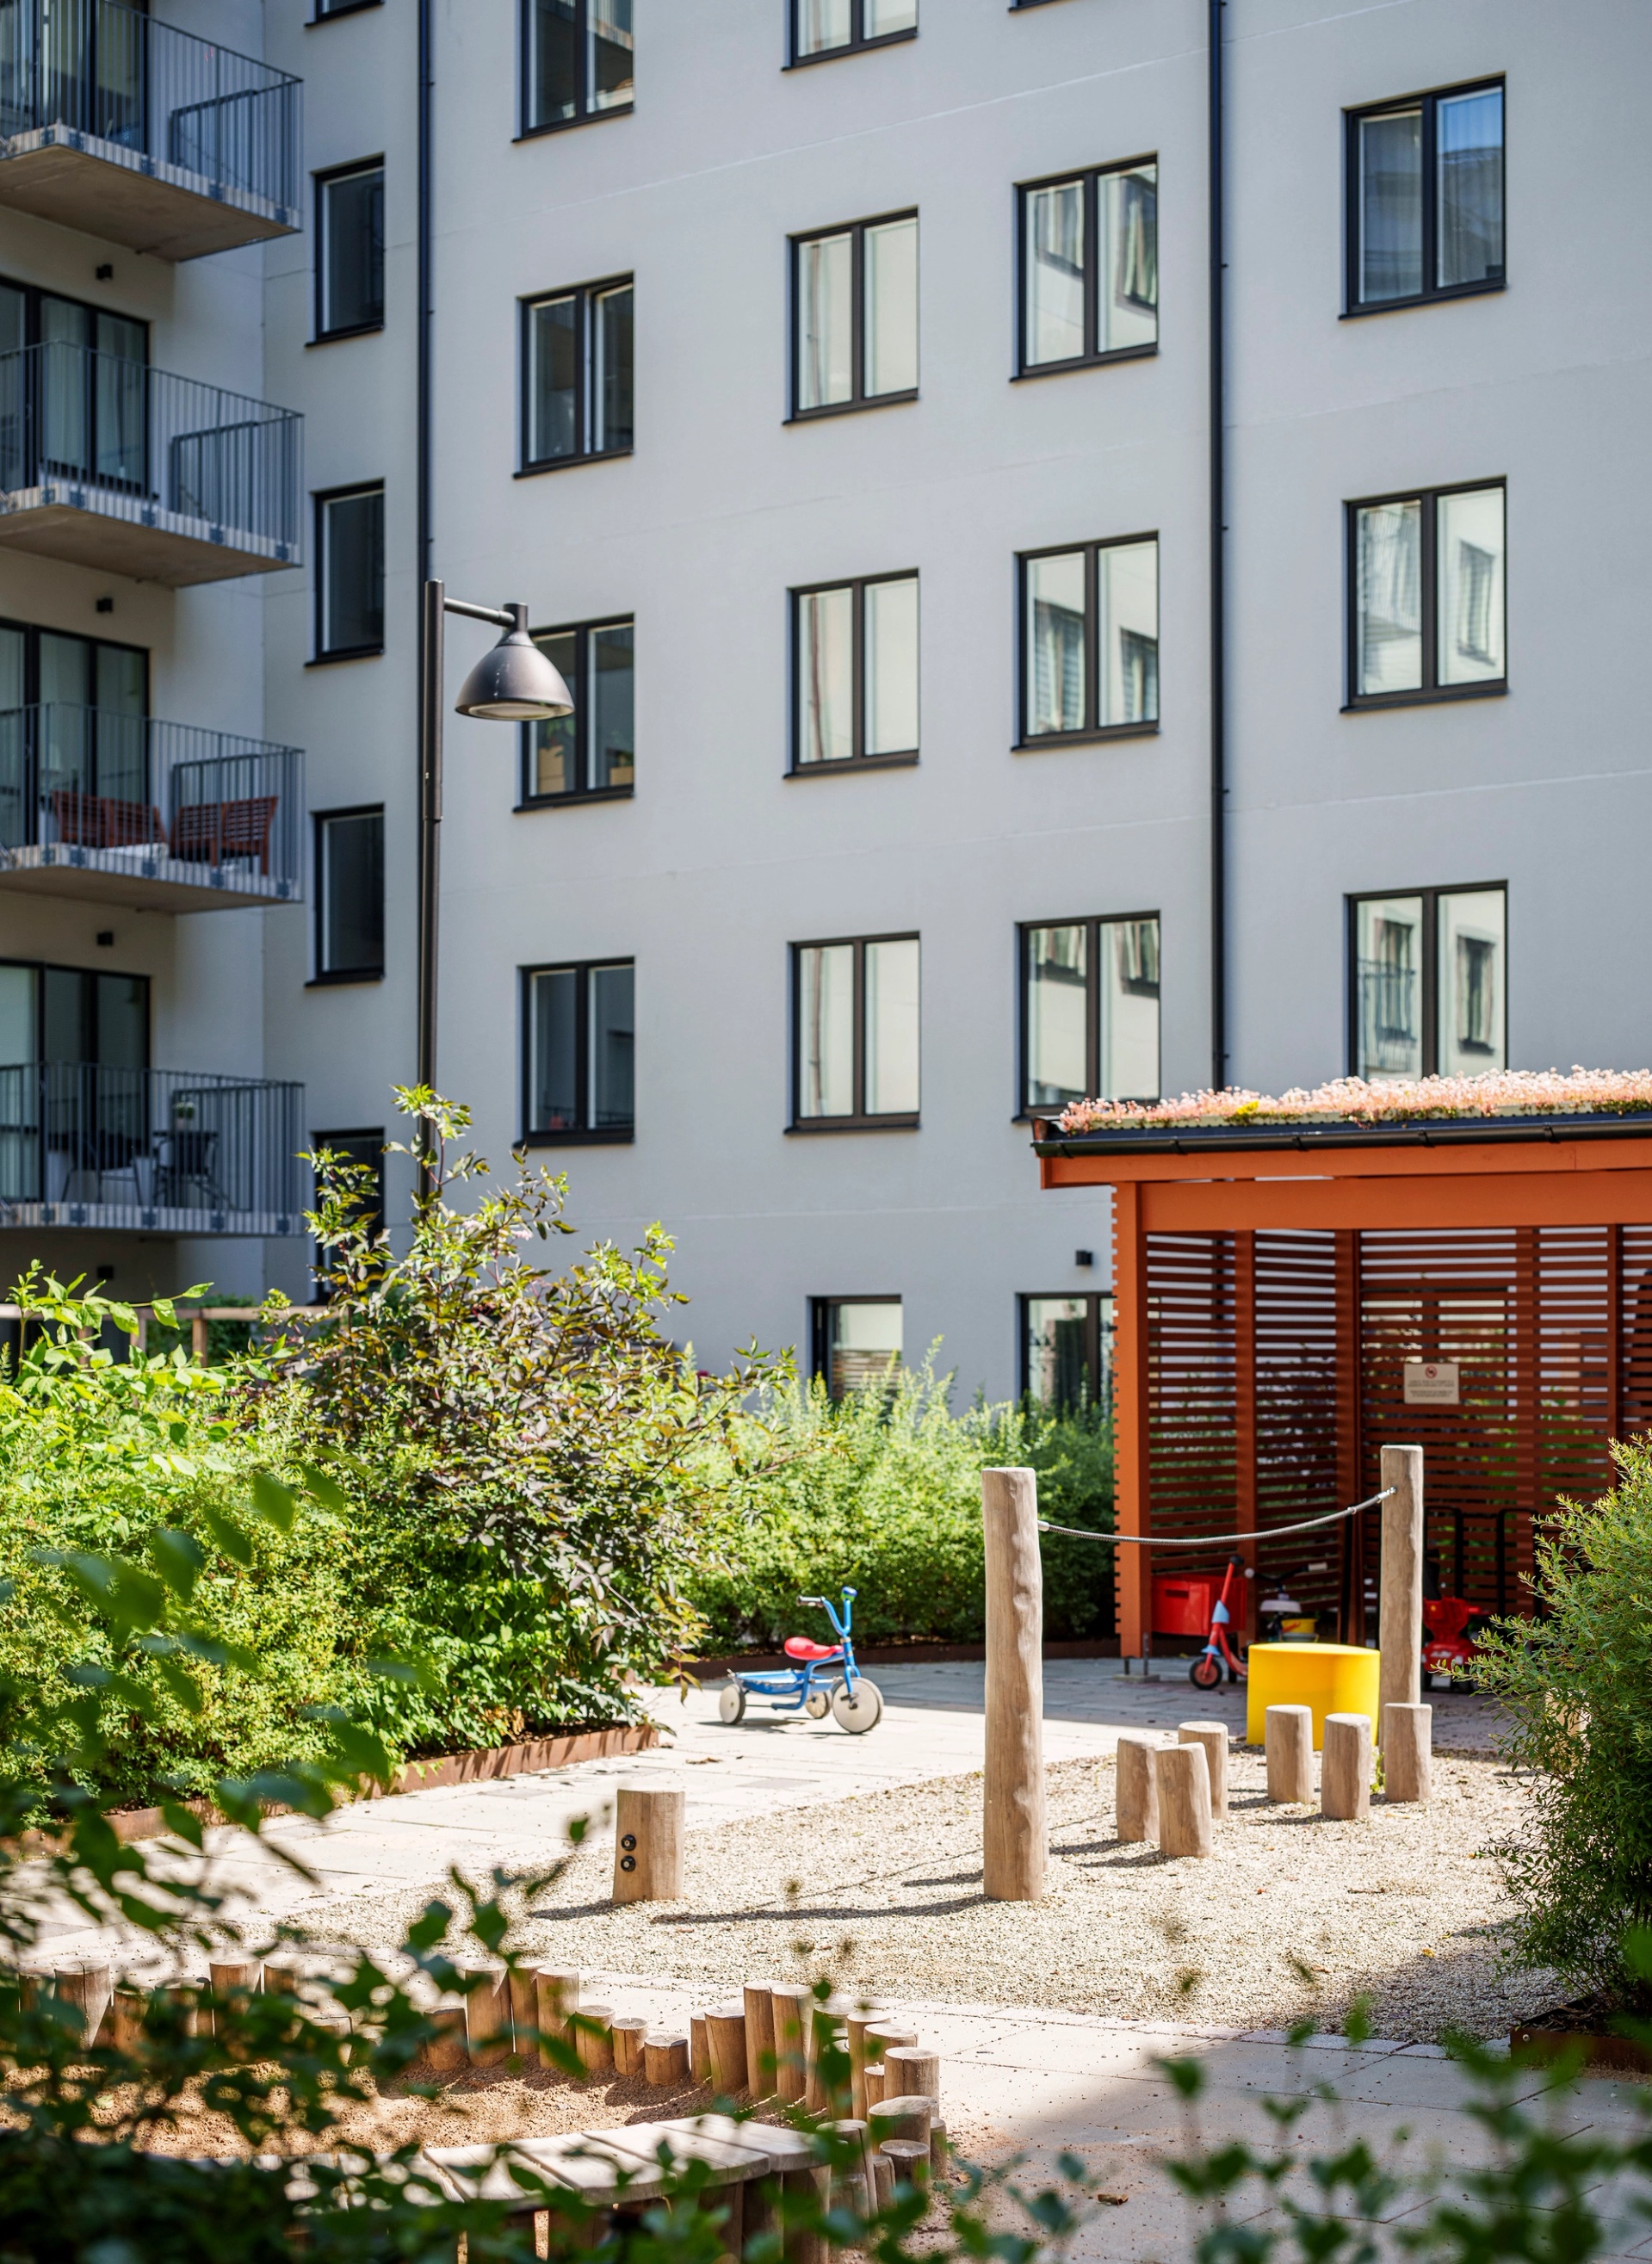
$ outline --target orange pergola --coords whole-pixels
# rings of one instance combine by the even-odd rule
[[[1652,1127],[1646,1118],[1556,1116],[1408,1123],[1168,1124],[1064,1135],[1053,1124],[1034,1127],[1043,1186],[1112,1189],[1116,1527],[1122,1533],[1176,1538],[1242,1533],[1251,1627],[1257,1587],[1282,1583],[1305,1609],[1337,1615],[1343,1641],[1362,1640],[1374,1584],[1377,1513],[1329,1528],[1329,1536],[1270,1537],[1271,1529],[1373,1492],[1380,1446],[1421,1440],[1426,1453],[1429,1543],[1440,1587],[1487,1608],[1520,1609],[1534,1520],[1561,1495],[1587,1497],[1611,1482],[1611,1440],[1652,1426]],[[1213,1549],[1126,1547],[1115,1551],[1121,1651],[1140,1655],[1153,1622],[1152,1573],[1223,1560]]]

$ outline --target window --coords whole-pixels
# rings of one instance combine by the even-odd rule
[[[338,1162],[372,1174],[371,1179],[359,1182],[360,1200],[351,1205],[351,1219],[371,1240],[376,1240],[386,1227],[385,1132],[379,1129],[318,1132],[312,1136],[311,1149],[315,1155],[328,1150]],[[330,1275],[333,1244],[317,1243],[312,1267],[320,1300],[326,1303],[331,1285]]]
[[[6,486],[18,489],[53,477],[79,478],[134,496],[149,496],[152,482],[149,432],[149,324],[42,290],[0,282],[0,388],[5,400]],[[27,361],[4,359],[35,348]]]
[[[1069,368],[1156,350],[1157,338],[1156,163],[1144,160],[1020,187],[1021,303],[1018,362],[1021,374]]]
[[[384,872],[382,808],[373,807],[318,814],[315,818],[316,908],[316,983],[380,980],[384,973]]]
[[[1383,704],[1506,690],[1504,635],[1505,490],[1500,483],[1373,500],[1349,506],[1351,705]]]
[[[629,1141],[634,1136],[634,964],[627,961],[525,969],[525,1136],[529,1143],[546,1144]]]
[[[317,236],[315,331],[318,341],[382,328],[384,319],[384,168],[381,159],[316,178]]]
[[[329,660],[381,653],[384,641],[384,491],[381,483],[315,497],[316,546],[316,658]]]
[[[529,134],[627,112],[634,104],[634,57],[633,0],[524,0],[522,13],[524,109],[523,133]]]
[[[151,809],[156,800],[148,744],[149,654],[141,649],[0,620],[0,847],[36,840],[40,814],[59,812],[62,795],[86,795]]]
[[[793,239],[793,356],[792,415],[802,418],[916,397],[918,381],[917,215],[911,212],[854,224],[836,230]]]
[[[914,38],[917,30],[917,0],[791,0],[791,61],[795,65]]]
[[[1150,535],[1022,556],[1023,672],[1021,744],[1092,738],[1114,731],[1156,727],[1159,715],[1158,656],[1158,545]]]
[[[1351,1063],[1354,1073],[1376,1083],[1428,1075],[1468,1076],[1506,1067],[1506,889],[1503,884],[1423,890],[1402,896],[1359,897],[1351,900]]]
[[[83,1063],[114,1070],[143,1070],[149,1063],[149,981],[148,976],[10,961],[0,964],[0,1068]]]
[[[335,17],[345,16],[382,4],[382,0],[315,0],[314,14],[310,19],[311,24],[320,23]]]
[[[1418,97],[1348,114],[1348,312],[1355,313],[1503,287],[1504,278],[1503,85],[1495,83]]]
[[[1160,1093],[1160,922],[1154,913],[1025,926],[1021,929],[1022,1066],[1019,1113],[1024,1115],[1058,1110],[1082,1098],[1151,1100]]]
[[[632,795],[634,785],[634,626],[626,619],[534,633],[534,642],[546,653],[575,694],[575,710],[569,716],[524,726],[523,804]]]
[[[877,1295],[851,1298],[820,1297],[811,1300],[812,1366],[814,1374],[824,1380],[830,1398],[840,1401],[851,1392],[870,1386],[890,1387],[899,1372],[902,1351],[902,1309],[899,1296]]]
[[[879,1128],[917,1125],[919,1104],[919,940],[914,935],[795,945],[793,948],[794,1080],[792,1129]]]
[[[792,767],[798,772],[859,762],[915,761],[918,752],[918,579],[914,574],[854,581],[793,592],[793,665],[795,687]]]
[[[620,279],[523,303],[525,470],[534,470],[632,451],[634,443],[633,287],[630,279]]]
[[[1105,1292],[1076,1295],[1025,1295],[1018,1300],[1020,1317],[1020,1390],[1047,1407],[1065,1410],[1086,1404],[1106,1407],[1112,1401],[1112,1297]]]

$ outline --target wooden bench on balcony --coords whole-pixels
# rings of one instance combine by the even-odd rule
[[[95,795],[75,789],[54,789],[47,797],[57,841],[64,845],[105,849],[167,844],[167,832],[159,810],[141,802]]]
[[[257,861],[261,874],[268,875],[271,837],[279,796],[261,795],[225,802],[184,805],[177,813],[171,839],[171,853],[177,860],[221,866],[230,861]]]

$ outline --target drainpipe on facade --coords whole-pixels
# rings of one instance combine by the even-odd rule
[[[1228,1083],[1228,914],[1225,561],[1225,247],[1223,189],[1224,120],[1222,58],[1222,17],[1226,0],[1207,0],[1208,81],[1209,421],[1210,684],[1210,868],[1212,1087],[1220,1090]]]

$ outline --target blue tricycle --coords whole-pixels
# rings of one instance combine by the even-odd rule
[[[842,1592],[842,1618],[827,1598],[803,1595],[798,1601],[823,1609],[838,1640],[835,1644],[819,1644],[800,1635],[788,1637],[783,1645],[786,1657],[798,1664],[785,1672],[732,1676],[719,1695],[719,1713],[723,1723],[736,1724],[744,1716],[749,1695],[767,1701],[776,1711],[800,1711],[818,1721],[830,1713],[844,1730],[859,1735],[875,1727],[882,1713],[882,1699],[878,1688],[857,1670],[851,1630],[852,1603],[858,1591],[847,1586]],[[841,1675],[830,1675],[826,1670],[841,1668]]]

